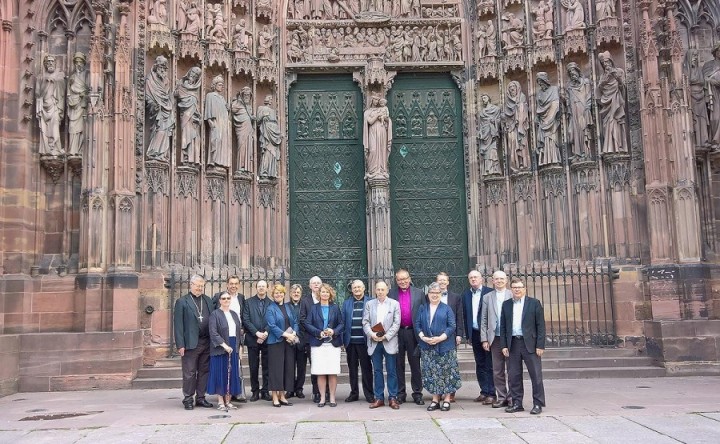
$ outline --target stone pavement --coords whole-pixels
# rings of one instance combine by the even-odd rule
[[[126,443],[287,443],[291,442],[340,443],[533,443],[714,443],[720,442],[720,377],[668,377],[637,379],[546,380],[547,407],[540,416],[532,416],[527,412],[512,414],[471,402],[478,392],[475,384],[466,383],[458,393],[458,400],[449,412],[427,412],[424,407],[404,403],[397,412],[387,408],[370,410],[364,402],[342,403],[349,391],[347,384],[338,388],[338,408],[318,408],[308,399],[296,400],[293,407],[273,408],[269,402],[263,401],[241,405],[238,410],[227,413],[212,409],[183,410],[179,390],[144,390],[36,393],[20,393],[0,399],[0,443],[101,443],[105,444]],[[530,409],[530,387],[526,382],[525,408]]]

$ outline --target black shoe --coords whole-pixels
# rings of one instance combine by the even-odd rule
[[[424,405],[425,403],[421,395],[415,395],[417,396],[413,396],[413,401],[414,401],[416,405]]]
[[[404,395],[400,396],[398,396],[397,401],[400,404],[402,404],[406,402],[406,396]]]
[[[232,402],[241,403],[247,403],[247,399],[244,397],[242,397],[232,396],[231,399]]]
[[[344,400],[346,403],[358,401],[359,399],[358,395],[350,395]]]
[[[251,397],[250,400],[251,402],[255,402],[259,400],[259,394],[256,392],[254,392]]]
[[[293,403],[286,401],[280,400],[280,405],[285,406],[292,406],[293,404]]]
[[[206,400],[207,399],[201,398],[203,399],[198,399],[195,404],[196,406],[206,408],[212,408],[215,406],[214,405]]]
[[[295,396],[293,392],[289,391],[285,392],[285,397],[287,398],[291,398]]]
[[[314,393],[313,396],[313,402],[315,403],[319,403],[320,401],[320,394],[318,393]]]
[[[267,401],[272,401],[272,397],[269,395],[270,394],[266,392],[261,395],[261,399]]]
[[[305,397],[303,390],[299,390],[295,392],[295,396],[300,399],[304,399]]]
[[[190,400],[184,400],[183,403],[185,410],[193,410],[194,406],[193,405],[194,402],[192,398],[188,399]]]
[[[509,413],[513,413],[520,412],[524,411],[524,408],[520,405],[512,405],[514,406],[510,406],[505,409],[505,412]]]
[[[538,405],[535,405],[530,412],[530,414],[535,415],[540,414],[542,411],[542,407]]]

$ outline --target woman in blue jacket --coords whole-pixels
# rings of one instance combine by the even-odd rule
[[[295,312],[284,303],[286,291],[284,285],[276,284],[273,288],[272,297],[274,302],[268,306],[265,316],[268,326],[268,357],[269,379],[268,388],[271,394],[274,407],[288,406],[292,405],[286,398],[286,391],[293,391],[294,381],[295,355],[295,344],[298,340],[297,333],[299,329],[298,322]]]
[[[429,286],[428,295],[428,302],[419,307],[415,325],[415,331],[420,340],[418,344],[421,351],[421,369],[423,385],[432,395],[432,401],[427,408],[428,411],[440,410],[445,411],[450,410],[450,394],[456,392],[461,386],[461,380],[458,367],[455,343],[456,318],[451,308],[446,304],[441,302],[442,293],[438,283],[433,283]],[[440,404],[440,396],[444,396],[443,402]]]

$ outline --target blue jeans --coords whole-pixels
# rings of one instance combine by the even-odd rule
[[[374,376],[374,395],[376,400],[384,401],[385,384],[383,372],[383,358],[385,361],[385,367],[387,375],[388,395],[388,399],[397,399],[398,385],[398,380],[396,370],[396,355],[390,354],[386,352],[382,342],[376,344],[377,345],[371,357],[373,366]]]

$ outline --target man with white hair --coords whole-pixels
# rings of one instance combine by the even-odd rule
[[[494,290],[485,296],[486,303],[482,305],[480,332],[483,349],[491,353],[492,361],[493,380],[497,397],[491,407],[496,408],[507,407],[511,405],[507,386],[506,369],[506,359],[503,354],[499,339],[502,305],[504,301],[512,298],[512,293],[507,288],[508,279],[505,272],[498,270],[493,275]]]
[[[314,305],[319,303],[319,290],[322,284],[322,279],[318,276],[313,276],[309,281],[310,292],[303,295],[300,305],[299,314],[299,320],[301,332],[301,337],[303,342],[301,345],[305,351],[305,356],[310,358],[310,347],[307,341],[308,333],[304,326],[308,315],[312,310]],[[311,375],[312,390],[314,403],[319,403],[320,399],[320,392],[318,388],[317,375]],[[296,394],[297,398],[305,398],[301,390],[300,395]],[[302,375],[298,374],[298,378],[304,379],[305,375],[304,372]],[[330,399],[328,394],[325,399]]]
[[[364,283],[360,280],[354,280],[351,284],[352,297],[346,299],[341,310],[345,327],[343,335],[343,344],[346,350],[350,387],[350,395],[346,398],[345,402],[359,401],[358,366],[362,369],[362,383],[363,395],[368,403],[374,403],[372,364],[367,349],[367,338],[364,332],[362,322],[365,306],[371,299],[366,293]]]
[[[488,402],[493,403],[495,400],[495,389],[492,377],[492,365],[490,352],[485,351],[482,347],[480,331],[481,323],[481,311],[484,301],[484,296],[488,293],[492,291],[492,289],[483,285],[484,280],[482,274],[476,270],[472,270],[468,275],[468,279],[470,284],[470,288],[466,289],[462,295],[465,318],[465,335],[467,340],[471,341],[476,365],[476,376],[481,389],[481,393],[478,397],[474,399],[474,402]]]

